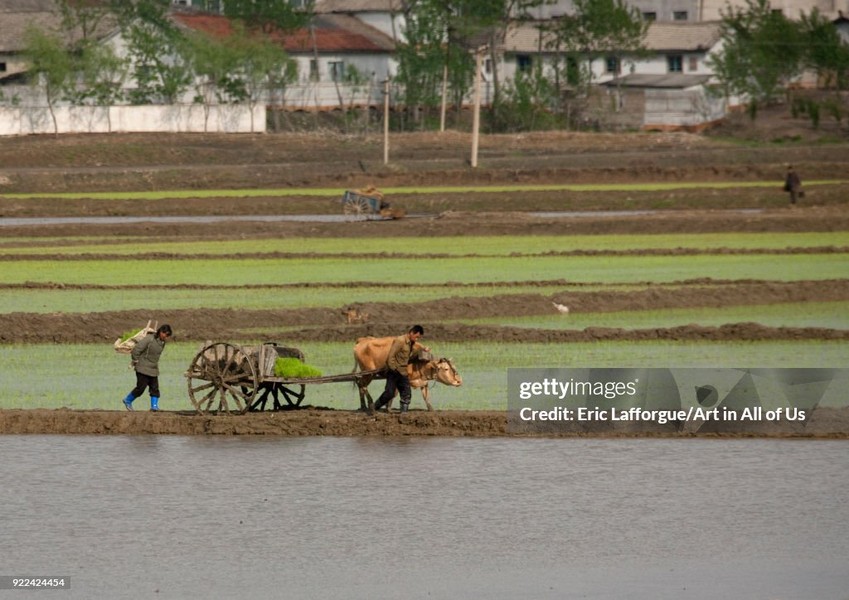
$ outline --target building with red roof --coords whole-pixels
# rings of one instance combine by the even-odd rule
[[[352,16],[341,14],[315,15],[309,27],[295,30],[256,34],[266,35],[281,46],[297,65],[297,80],[284,91],[284,108],[309,110],[334,109],[341,105],[349,107],[382,103],[382,81],[397,71],[397,63],[394,58],[395,42],[387,35]],[[192,12],[174,12],[172,18],[180,28],[200,32],[219,39],[233,34],[232,22],[223,16]]]

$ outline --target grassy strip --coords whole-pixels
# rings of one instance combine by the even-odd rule
[[[482,298],[498,295],[532,294],[550,296],[567,294],[576,290],[563,286],[539,287],[486,286],[459,289],[453,288],[340,288],[316,287],[287,290],[197,289],[165,289],[153,291],[124,290],[28,289],[0,290],[0,305],[3,313],[75,313],[140,310],[162,313],[175,310],[216,309],[278,310],[323,307],[333,310],[354,303],[417,303],[457,297]],[[553,312],[549,315],[463,319],[464,323],[547,329],[584,329],[588,327],[637,328],[670,327],[695,323],[706,327],[738,322],[755,322],[774,327],[817,327],[849,329],[849,302],[808,302],[747,306],[730,306],[719,308],[688,308],[640,311],[572,313],[566,316]],[[447,314],[444,322],[456,321]]]
[[[849,278],[849,263],[843,254],[813,254],[809,255],[700,255],[694,256],[508,257],[404,259],[352,259],[348,258],[179,260],[58,262],[37,260],[5,263],[0,274],[0,283],[51,282],[70,284],[133,285],[158,285],[246,285],[292,283],[368,282],[378,280],[390,283],[408,283],[413,279],[418,283],[475,282],[502,282],[564,279],[577,282],[632,283],[644,281],[668,282],[707,277],[718,279],[767,279],[779,281]]]
[[[404,249],[407,254],[428,254],[505,256],[513,254],[537,254],[549,252],[594,251],[624,251],[657,249],[668,250],[680,248],[703,250],[721,249],[752,250],[756,249],[811,248],[849,245],[849,232],[804,232],[800,233],[741,233],[676,235],[670,234],[652,235],[504,236],[430,237],[421,243]],[[375,237],[358,239],[352,248],[351,239],[291,238],[261,240],[242,240],[163,242],[156,238],[142,238],[122,243],[88,244],[49,238],[18,238],[0,243],[0,253],[7,255],[70,255],[99,254],[132,255],[139,252],[188,255],[211,254],[224,256],[241,253],[270,252],[293,253],[340,254],[349,255],[353,252],[365,254],[383,253],[397,249],[397,240]]]
[[[570,290],[561,284],[548,286],[489,286],[456,288],[446,287],[311,287],[288,289],[263,288],[259,289],[230,288],[226,289],[166,288],[153,290],[127,289],[104,290],[98,289],[40,289],[34,288],[0,289],[0,313],[22,312],[41,313],[66,312],[75,313],[132,310],[141,309],[161,312],[170,310],[207,308],[212,309],[234,308],[255,310],[294,309],[312,307],[341,307],[356,303],[371,303],[375,302],[402,303],[426,302],[461,295],[465,297],[486,297],[505,294],[543,294],[548,295]]]
[[[507,369],[515,367],[587,368],[650,367],[664,368],[701,367],[729,368],[758,367],[841,368],[849,363],[849,343],[788,341],[749,343],[593,343],[553,346],[545,344],[494,345],[487,343],[450,344],[433,342],[435,354],[453,358],[464,381],[463,387],[456,389],[438,385],[431,391],[436,409],[506,409]],[[0,347],[0,371],[5,375],[0,408],[27,408],[122,409],[120,399],[133,387],[135,380],[126,356],[115,354],[108,345],[46,345],[16,345]],[[192,410],[183,374],[200,345],[175,343],[168,346],[160,364],[162,396],[160,406],[165,410]],[[298,344],[296,339],[285,341],[304,350],[307,360],[327,374],[349,373],[353,363],[350,344]],[[359,405],[355,388],[346,382],[310,386],[304,403],[320,406],[353,409]],[[414,392],[413,407],[423,408],[419,392]],[[146,396],[136,402],[140,410],[149,405]],[[379,381],[372,384],[372,394],[382,389]]]
[[[806,302],[743,306],[731,306],[719,308],[685,308],[650,311],[628,311],[605,313],[596,312],[543,315],[538,316],[486,318],[462,321],[469,324],[508,326],[536,329],[558,329],[581,330],[592,327],[632,329],[666,328],[691,324],[703,326],[719,326],[730,323],[754,322],[771,327],[818,327],[836,329],[849,329],[849,302]]]
[[[418,194],[481,193],[554,191],[597,192],[624,191],[662,191],[687,189],[775,188],[777,184],[774,180],[747,182],[664,182],[642,183],[576,184],[477,186],[381,187],[383,194]],[[164,200],[194,198],[232,198],[310,196],[326,197],[341,196],[346,189],[340,188],[278,188],[273,189],[175,190],[132,192],[89,192],[0,194],[0,199],[21,199],[42,198],[108,200]],[[805,187],[843,184],[848,180],[828,180],[805,181]]]

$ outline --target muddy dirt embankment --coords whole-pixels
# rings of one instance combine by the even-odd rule
[[[200,415],[192,412],[86,411],[62,409],[0,410],[0,434],[87,434],[254,435],[277,436],[336,436],[345,437],[380,436],[502,437],[534,437],[526,433],[511,433],[506,412],[494,411],[412,411],[404,415],[398,413],[368,415],[363,412],[308,408],[298,410],[237,415]],[[550,435],[569,437],[744,437],[849,439],[849,408],[839,409],[819,408],[805,424],[755,423],[750,427],[729,428],[726,432],[678,433],[673,426],[645,431],[618,430],[606,424],[597,424],[580,431]]]

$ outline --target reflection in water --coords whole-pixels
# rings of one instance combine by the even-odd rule
[[[365,598],[557,598],[594,596],[606,598],[846,598],[849,551],[849,487],[845,442],[750,440],[628,440],[299,438],[120,436],[2,436],[3,575],[71,575],[72,587],[62,598],[210,597]]]

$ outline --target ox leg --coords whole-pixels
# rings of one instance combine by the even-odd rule
[[[368,391],[367,387],[362,386],[358,386],[359,395],[360,401],[360,410],[365,411],[371,412],[373,408],[373,401]]]
[[[426,385],[421,388],[421,390],[423,399],[427,409],[427,411],[433,411],[433,408],[429,400],[429,387]]]
[[[371,378],[361,378],[363,379],[358,379],[356,383],[358,388],[360,399],[360,410],[370,413],[374,413],[374,402],[368,390],[368,386],[371,381]]]

